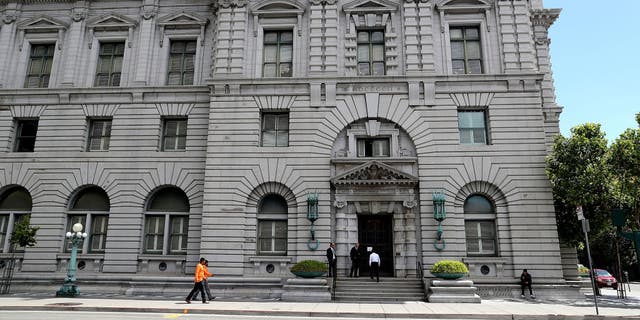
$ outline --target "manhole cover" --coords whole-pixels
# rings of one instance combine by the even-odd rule
[[[82,305],[82,303],[54,303],[50,304],[45,305],[47,306],[62,307],[72,306],[75,306]]]

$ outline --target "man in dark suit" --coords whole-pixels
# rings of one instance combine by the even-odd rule
[[[359,248],[359,244],[357,241],[354,246],[354,247],[351,248],[350,255],[351,263],[352,261],[350,272],[350,277],[358,277],[359,271],[359,262],[361,253],[360,252]]]
[[[328,276],[331,277],[331,276],[336,277],[337,275],[337,258],[335,250],[335,243],[331,242],[329,247],[326,252],[327,262],[328,260],[329,265],[329,269]]]

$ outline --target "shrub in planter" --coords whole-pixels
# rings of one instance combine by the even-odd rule
[[[328,271],[327,265],[323,262],[315,260],[302,260],[291,267],[290,271],[297,276],[308,278],[316,277],[321,276]]]
[[[433,275],[440,278],[449,279],[456,279],[461,277],[469,273],[467,266],[463,263],[459,261],[451,260],[443,260],[436,262],[430,270]]]

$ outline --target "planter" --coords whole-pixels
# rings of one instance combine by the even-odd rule
[[[298,277],[307,278],[313,278],[322,276],[326,273],[323,271],[292,271],[292,273]]]
[[[442,279],[451,280],[458,279],[462,277],[467,275],[467,273],[432,273],[435,277],[442,278]]]

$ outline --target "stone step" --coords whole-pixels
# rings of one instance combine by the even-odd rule
[[[377,282],[366,277],[354,278],[336,279],[335,298],[336,301],[371,302],[378,301],[424,301],[424,291],[422,283],[419,279],[413,278],[408,279],[398,278],[382,278]]]

